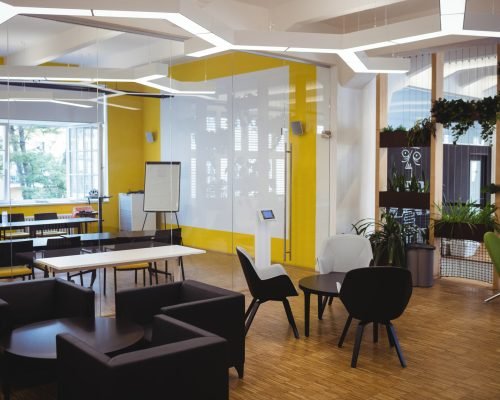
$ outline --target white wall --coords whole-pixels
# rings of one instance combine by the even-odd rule
[[[351,232],[352,225],[361,219],[374,217],[375,163],[375,91],[375,77],[362,88],[350,88],[337,85],[337,121],[336,144],[337,149],[335,178],[336,182],[336,233],[346,233]]]

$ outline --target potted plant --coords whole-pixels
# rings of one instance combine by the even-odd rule
[[[353,225],[355,232],[368,238],[372,246],[373,253],[374,265],[391,265],[395,266],[406,267],[406,243],[416,237],[419,228],[413,224],[409,225],[402,225],[392,214],[383,212],[379,222],[372,220],[362,220]]]
[[[380,148],[393,147],[425,147],[430,145],[431,136],[435,136],[435,124],[428,118],[424,118],[424,119],[416,121],[415,125],[408,130],[403,126],[399,126],[395,128],[389,126],[381,130],[380,135]]]
[[[434,219],[433,223],[436,237],[452,239],[470,240],[482,243],[484,234],[488,231],[499,230],[499,224],[495,214],[497,207],[492,204],[487,204],[483,209],[473,203],[468,201],[464,203],[443,203],[442,207],[437,207],[440,214],[440,219]]]
[[[429,182],[425,180],[425,177],[423,171],[419,180],[414,174],[408,182],[405,176],[399,172],[396,168],[393,168],[391,177],[388,180],[388,190],[379,193],[379,203],[380,207],[393,207],[404,208],[425,209],[429,209],[430,205],[429,186]],[[422,186],[420,181],[425,183]]]

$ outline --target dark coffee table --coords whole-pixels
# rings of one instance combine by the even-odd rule
[[[36,359],[56,360],[56,335],[62,333],[69,333],[73,335],[103,353],[112,353],[134,345],[144,337],[144,329],[140,326],[133,323],[113,318],[96,317],[95,319],[81,318],[66,318],[43,321],[23,326],[13,330],[4,343],[4,348],[6,353],[20,357]]]
[[[339,295],[337,288],[337,282],[340,286],[346,274],[342,272],[330,272],[332,273],[315,275],[304,278],[299,281],[299,288],[304,291],[305,324],[305,336],[309,337],[310,309],[310,298],[311,294],[316,294],[318,297],[318,319],[322,319],[323,312],[326,306],[328,299]]]

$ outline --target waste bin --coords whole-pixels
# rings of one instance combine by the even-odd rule
[[[413,286],[424,287],[429,287],[433,286],[434,279],[433,276],[433,262],[435,246],[424,244],[412,244],[406,249],[407,259],[407,268],[411,271]]]

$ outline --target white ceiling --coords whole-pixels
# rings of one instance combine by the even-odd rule
[[[440,30],[440,0],[343,0],[154,0],[40,0],[7,0],[0,4],[0,21],[2,21],[2,6],[27,7],[101,9],[139,11],[170,12],[175,8],[184,15],[230,43],[253,45],[272,44],[276,46],[350,48]],[[57,16],[52,15],[36,16],[17,15],[0,24],[0,54],[7,65],[37,65],[48,61],[66,64],[76,64],[87,67],[126,68],[154,62],[174,63],[186,60],[185,53],[188,48],[207,48],[214,47],[165,19]],[[492,40],[498,42],[500,35],[500,0],[467,0],[464,27],[468,29],[491,31]],[[368,56],[386,56],[395,61],[398,55],[411,51],[477,40],[478,36],[467,36],[463,33],[403,44],[390,43],[378,49],[368,49]],[[274,52],[279,56],[296,57],[326,64],[343,64],[337,54],[287,52]]]

